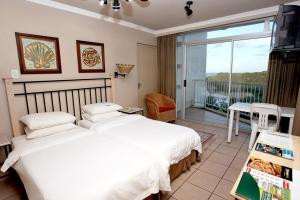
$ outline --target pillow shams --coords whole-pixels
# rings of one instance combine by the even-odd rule
[[[28,139],[32,139],[47,136],[54,134],[56,134],[65,131],[73,129],[77,127],[75,124],[71,123],[66,123],[68,124],[59,125],[51,127],[36,130],[32,130],[27,127],[25,127],[25,131],[27,138]]]
[[[90,115],[86,113],[82,115],[82,117],[85,121],[86,120],[93,122],[99,122],[99,121],[108,119],[116,117],[123,115],[121,112],[115,111],[114,112],[104,113],[102,114]]]
[[[64,124],[71,123],[75,121],[76,119],[74,116],[68,113],[62,112],[46,112],[44,113],[37,113],[26,115],[22,117],[21,117],[20,121],[24,123],[29,129],[34,130],[46,128]]]
[[[86,113],[90,115],[93,115],[107,113],[116,111],[122,109],[123,107],[119,105],[118,104],[105,102],[106,103],[99,103],[86,105],[82,106],[82,113]]]

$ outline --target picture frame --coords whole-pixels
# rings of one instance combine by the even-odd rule
[[[59,43],[59,39],[55,37],[37,35],[15,32],[17,47],[21,74],[45,74],[60,73],[62,72],[61,68],[61,64]]]
[[[90,42],[86,41],[76,40],[77,53],[78,63],[78,69],[79,73],[105,73],[105,61],[104,44],[102,43]]]

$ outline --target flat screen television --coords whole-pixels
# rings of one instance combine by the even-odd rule
[[[278,14],[277,15],[274,22],[272,32],[272,49],[275,50],[280,50],[282,49],[291,50],[299,48],[300,50],[300,6],[292,5],[280,5]]]

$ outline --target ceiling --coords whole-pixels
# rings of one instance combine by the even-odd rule
[[[122,4],[122,9],[118,12],[114,12],[110,6],[102,7],[98,5],[98,0],[55,0],[55,1],[87,10],[127,21],[131,22],[135,24],[155,30],[158,30],[187,24],[217,18],[249,11],[273,6],[284,3],[292,2],[294,0],[194,0],[194,4],[191,6],[194,12],[192,16],[187,17],[185,13],[184,8],[186,1],[184,0],[149,0],[148,2],[144,2],[137,0],[126,4],[124,0],[120,0]]]

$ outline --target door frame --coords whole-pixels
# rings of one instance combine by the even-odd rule
[[[209,39],[201,40],[189,41],[185,41],[181,42],[183,46],[183,63],[182,84],[181,82],[182,86],[183,84],[181,97],[182,102],[181,113],[181,119],[185,120],[185,116],[186,94],[186,87],[184,83],[187,79],[187,48],[190,46],[206,45],[211,44],[220,43],[231,42],[230,65],[229,83],[228,96],[227,95],[228,103],[228,107],[229,107],[231,96],[231,82],[233,65],[234,59],[233,61],[234,51],[234,42],[244,40],[257,39],[271,37],[272,33],[270,30],[266,29],[263,31],[265,32],[247,34],[232,36],[224,37]],[[266,20],[265,23],[269,23],[269,20]],[[228,111],[227,113],[227,119],[228,117]],[[266,24],[265,27],[267,27]]]

